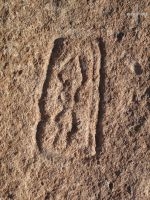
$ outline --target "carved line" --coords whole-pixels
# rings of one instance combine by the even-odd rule
[[[47,114],[45,107],[46,102],[47,92],[49,85],[50,80],[51,78],[52,70],[56,60],[59,58],[62,52],[64,41],[66,39],[62,38],[59,38],[54,41],[54,44],[51,55],[48,67],[47,68],[46,77],[43,85],[42,92],[41,96],[38,103],[41,116],[41,120],[39,122],[37,126],[36,139],[37,145],[40,152],[42,152],[42,140],[43,134],[45,127],[47,121],[49,117]]]
[[[101,150],[103,138],[103,127],[102,123],[105,111],[105,102],[104,98],[105,92],[105,84],[106,74],[105,70],[106,60],[106,50],[105,43],[102,38],[99,38],[98,41],[99,48],[101,56],[100,67],[100,73],[99,90],[99,97],[100,99],[99,104],[98,117],[96,129],[95,142],[96,140],[96,155],[99,155]]]

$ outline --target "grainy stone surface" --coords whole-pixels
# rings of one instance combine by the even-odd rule
[[[1,0],[0,5],[1,24],[0,33],[1,37],[0,46],[1,50],[0,57],[1,61],[0,70],[0,97],[1,101],[0,108],[1,152],[1,199],[28,200],[61,200],[65,199],[72,200],[149,200],[150,194],[150,71],[150,27],[149,23],[150,19],[150,2],[145,0],[141,1],[87,0],[70,0],[37,1],[33,0],[21,1],[7,1]],[[136,11],[137,5],[139,13],[145,13],[137,17],[130,15]]]

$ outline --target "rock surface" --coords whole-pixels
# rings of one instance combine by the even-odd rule
[[[1,46],[0,84],[1,106],[0,104],[1,154],[1,199],[27,200],[31,199],[40,200],[86,200],[149,200],[150,194],[150,71],[150,35],[149,14],[150,2],[145,0],[141,1],[87,0],[77,1],[73,0],[31,1],[7,1],[2,0],[0,5],[1,25],[0,31],[1,35],[0,48]],[[138,16],[132,14],[136,12],[140,12]]]

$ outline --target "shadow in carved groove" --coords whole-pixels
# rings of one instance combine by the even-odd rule
[[[100,69],[100,74],[99,91],[99,99],[100,97],[99,106],[98,117],[96,129],[95,142],[96,140],[96,155],[99,155],[100,153],[103,141],[103,127],[102,123],[105,111],[105,101],[104,97],[105,93],[105,82],[106,74],[105,70],[106,60],[106,50],[105,43],[102,38],[99,38],[98,41],[99,49],[101,54]]]
[[[52,51],[49,62],[47,69],[46,76],[46,78],[44,82],[41,96],[38,103],[41,116],[41,120],[39,122],[37,126],[36,139],[37,145],[39,149],[40,152],[42,152],[42,141],[44,129],[47,121],[49,117],[47,114],[45,107],[46,102],[47,92],[49,85],[50,80],[51,78],[51,74],[53,67],[55,64],[55,62],[59,57],[62,53],[64,42],[65,39],[63,38],[59,38],[54,41],[54,45]]]

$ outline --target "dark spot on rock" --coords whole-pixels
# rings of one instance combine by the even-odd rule
[[[103,16],[110,17],[111,17],[112,14],[114,10],[114,8],[110,5],[111,6],[106,6],[108,7],[104,8],[102,12],[103,12]]]
[[[99,200],[101,197],[99,192],[98,197]]]
[[[70,87],[71,85],[71,84],[70,80],[65,80],[64,85],[64,87],[68,87],[66,86]]]
[[[97,161],[97,165],[100,165],[100,161],[98,159]]]
[[[68,23],[72,26],[73,25],[73,21],[71,21]]]
[[[141,66],[137,61],[134,65],[134,70],[137,75],[141,75],[143,71]]]
[[[97,1],[95,0],[87,0],[87,4],[91,3],[95,3]]]
[[[150,87],[146,89],[145,94],[147,96],[150,98]]]
[[[111,182],[110,181],[109,186],[110,190],[114,189],[113,188],[113,183]]]
[[[121,173],[120,170],[116,170],[118,171],[115,171],[115,173],[118,177]]]
[[[120,33],[116,33],[117,41],[120,42],[121,42],[124,36],[124,33],[122,32],[118,32]]]
[[[147,102],[146,107],[150,112],[150,103],[148,102]]]
[[[50,198],[50,192],[47,192],[47,193],[44,200],[49,200]]]
[[[56,6],[56,7],[60,7],[61,5],[61,0],[53,0],[53,1]]]
[[[131,196],[131,186],[127,186],[127,191]]]
[[[94,23],[93,28],[94,29],[96,29],[96,25]]]
[[[4,70],[8,67],[9,63],[7,61],[3,67]]]
[[[6,23],[7,19],[8,21],[9,13],[9,9],[7,8],[8,9],[4,9],[2,13],[2,18],[1,18],[3,21],[3,23]]]
[[[98,182],[98,187],[101,187],[101,182]]]
[[[18,73],[20,76],[22,74],[23,70],[19,70]]]
[[[12,193],[8,193],[8,198],[10,199],[14,199],[14,195]]]
[[[41,181],[41,185],[44,185],[43,181],[42,183]]]
[[[146,118],[144,117],[140,117],[137,122],[137,123],[134,127],[134,129],[137,133],[140,129],[144,124],[146,120]]]

